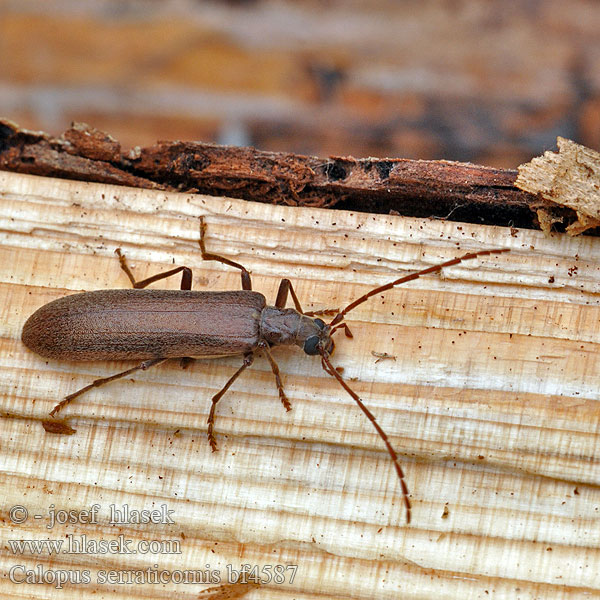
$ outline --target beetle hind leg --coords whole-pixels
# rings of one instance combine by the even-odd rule
[[[66,406],[78,397],[92,389],[128,375],[139,370],[146,370],[151,367],[161,363],[167,360],[166,358],[158,358],[156,359],[146,360],[137,366],[111,376],[104,378],[96,379],[90,384],[67,396],[53,408],[49,414],[54,417]]]

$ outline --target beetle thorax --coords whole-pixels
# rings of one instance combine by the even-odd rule
[[[305,341],[314,336],[321,336],[323,332],[321,326],[312,318],[301,314],[294,309],[284,309],[268,306],[262,310],[260,329],[260,336],[271,345],[289,345],[294,344],[304,348]]]

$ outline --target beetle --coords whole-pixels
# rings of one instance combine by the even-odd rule
[[[281,280],[274,306],[269,306],[261,293],[252,290],[250,274],[243,266],[227,258],[206,251],[205,242],[206,221],[201,216],[199,243],[203,260],[217,261],[240,270],[242,289],[237,291],[191,291],[192,273],[188,267],[181,266],[137,282],[119,248],[115,251],[133,289],[103,290],[76,294],[57,299],[39,308],[24,324],[21,341],[31,350],[44,357],[62,360],[142,360],[139,365],[111,376],[99,379],[67,396],[49,413],[53,418],[69,403],[91,389],[177,357],[185,368],[195,357],[208,358],[243,355],[243,363],[212,399],[207,424],[207,437],[213,453],[217,448],[214,427],[216,405],[233,383],[253,361],[256,353],[262,351],[270,364],[282,404],[288,412],[292,408],[284,390],[279,369],[271,353],[271,348],[280,345],[297,345],[307,354],[320,357],[322,368],[339,383],[354,400],[372,424],[383,441],[392,460],[401,485],[407,523],[411,521],[411,506],[408,489],[397,453],[373,415],[329,360],[335,346],[331,335],[342,328],[348,337],[353,337],[344,319],[346,314],[370,298],[395,286],[477,257],[505,252],[506,248],[473,252],[415,272],[374,288],[342,309],[304,312],[289,278]],[[182,272],[180,290],[144,290],[149,284]],[[328,325],[318,316],[335,315]],[[285,308],[289,294],[296,308]],[[49,425],[48,431],[61,432],[61,427]]]

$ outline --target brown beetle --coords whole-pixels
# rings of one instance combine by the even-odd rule
[[[274,306],[268,306],[264,295],[251,290],[250,274],[243,266],[224,257],[206,252],[204,243],[205,223],[201,217],[199,242],[203,259],[217,261],[241,270],[242,290],[218,292],[206,291],[191,291],[192,273],[188,267],[179,267],[137,282],[120,250],[116,249],[121,265],[135,289],[105,290],[76,294],[55,300],[41,307],[25,323],[21,338],[28,348],[44,357],[63,360],[142,360],[139,365],[112,376],[96,380],[65,398],[50,413],[53,417],[70,402],[90,389],[158,364],[172,358],[180,358],[184,366],[195,357],[214,358],[232,355],[243,355],[243,363],[213,399],[208,419],[208,439],[213,451],[217,449],[214,428],[216,404],[242,372],[253,363],[255,352],[264,351],[274,375],[280,399],[287,411],[292,409],[284,391],[278,367],[271,354],[271,347],[279,345],[297,345],[310,355],[320,355],[323,369],[340,383],[371,422],[384,442],[400,480],[408,524],[412,515],[408,490],[397,454],[373,415],[329,361],[334,345],[332,334],[342,327],[348,337],[353,337],[343,319],[347,313],[371,297],[402,283],[476,257],[504,252],[509,249],[486,250],[471,253],[413,273],[371,290],[340,311],[304,312],[289,280],[282,279]],[[177,291],[139,289],[181,272],[181,289]],[[317,314],[336,314],[328,325]],[[296,308],[285,308],[289,293]],[[47,429],[62,432],[60,427]]]

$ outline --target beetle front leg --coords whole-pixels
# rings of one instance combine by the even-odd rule
[[[299,313],[304,314],[303,310],[297,296],[290,280],[285,278],[281,280],[278,291],[275,303],[275,307],[280,308],[285,308],[287,301],[288,293],[290,294],[294,303],[296,309]]]
[[[300,313],[310,317],[321,315],[336,315],[339,311],[339,309],[326,309],[315,311],[304,312],[299,301],[292,284],[289,279],[286,278],[281,280],[275,303],[275,307],[284,309],[287,302],[288,293],[290,294],[294,303],[296,310]]]
[[[211,401],[212,403],[207,422],[208,427],[207,430],[207,434],[209,443],[213,452],[217,451],[217,445],[213,429],[214,431],[215,413],[216,405],[229,388],[244,370],[252,364],[254,359],[254,353],[249,353],[244,355],[244,361],[242,365],[227,382],[224,386],[218,393],[214,395]]]

